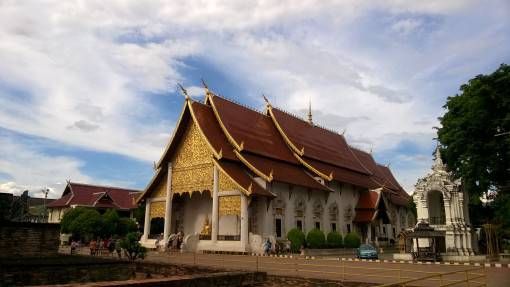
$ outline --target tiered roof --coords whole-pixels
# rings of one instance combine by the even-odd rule
[[[54,201],[47,205],[50,208],[62,207],[79,206],[101,208],[111,208],[121,210],[128,210],[136,208],[135,200],[140,194],[139,190],[105,186],[92,185],[88,184],[72,182],[69,181],[60,199]]]
[[[200,103],[188,98],[171,141],[157,165],[156,178],[167,168],[162,162],[167,162],[183,134],[187,123],[190,119],[195,122],[208,144],[214,156],[215,164],[245,192],[253,195],[275,196],[255,180],[258,176],[268,182],[276,181],[301,186],[311,190],[331,191],[326,182],[334,180],[357,186],[363,189],[373,189],[380,188],[389,195],[392,202],[399,205],[406,205],[409,197],[395,179],[388,168],[377,164],[370,154],[350,147],[342,135],[314,125],[269,105],[266,113],[262,113],[238,104],[207,91],[205,103]],[[146,189],[148,191],[156,180],[154,178]]]

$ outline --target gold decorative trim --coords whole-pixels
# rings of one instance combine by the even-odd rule
[[[293,154],[298,161],[306,167],[318,175],[322,178],[326,180],[331,181],[333,180],[333,172],[332,172],[328,175],[325,174],[321,172],[305,161],[298,155],[295,153],[293,153]]]
[[[238,144],[233,137],[232,137],[223,123],[219,114],[212,99],[212,93],[209,93],[211,94],[207,95],[208,98],[214,113],[221,127],[228,139],[231,143],[238,151],[242,151],[244,147],[244,142],[241,142],[241,144]]]
[[[285,142],[290,146],[293,151],[301,156],[305,155],[304,154],[304,147],[301,148],[301,150],[295,146],[285,133],[279,124],[274,115],[272,110],[272,106],[268,105],[270,106],[267,107],[272,120],[278,130],[284,139]]]
[[[159,217],[164,218],[165,216],[166,202],[162,201],[160,202],[151,202],[150,207],[150,219],[157,218]]]
[[[247,195],[251,195],[252,191],[252,186],[251,183],[247,190],[246,189],[231,177],[221,166],[216,159],[215,161],[214,159],[214,163],[220,171],[230,179],[239,189]]]
[[[272,169],[269,176],[268,176],[261,171],[255,167],[247,160],[236,150],[234,150],[234,152],[237,158],[243,163],[247,166],[256,174],[265,180],[269,182],[271,182],[273,179],[273,173]]]
[[[221,159],[222,155],[222,152],[217,152],[209,141],[199,124],[194,113],[192,106],[191,107],[192,101],[188,100],[187,103],[190,113],[195,124],[197,126],[200,133],[211,150],[213,154],[217,159]]]
[[[235,195],[231,196],[223,196],[219,197],[219,214],[220,216],[225,215],[240,215],[241,213],[241,196],[239,195]]]

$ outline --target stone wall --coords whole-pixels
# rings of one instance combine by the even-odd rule
[[[80,286],[95,287],[111,287],[115,286],[132,287],[150,287],[154,286],[177,287],[192,287],[201,286],[216,287],[259,286],[266,281],[266,274],[262,272],[222,272],[221,273],[194,275],[187,275],[178,277],[166,278],[138,279],[123,281],[98,282],[92,283],[80,284]],[[74,284],[68,284],[64,285],[59,285],[59,287],[66,287],[77,286]],[[51,285],[43,285],[46,287],[51,287]]]
[[[74,287],[76,283],[117,280],[127,280],[132,278],[135,273],[135,266],[129,262],[116,260],[108,260],[99,258],[78,256],[61,256],[57,257],[31,258],[24,257],[22,258],[0,259],[0,286],[16,286],[52,284],[65,284],[72,283]]]
[[[60,224],[38,223],[12,222],[3,222],[0,226],[0,257],[15,257],[52,256],[58,254],[60,228]]]

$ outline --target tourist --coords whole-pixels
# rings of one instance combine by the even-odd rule
[[[269,255],[271,250],[271,243],[269,239],[269,237],[264,244],[263,248],[264,250],[264,255]]]
[[[95,256],[96,254],[97,245],[97,241],[94,239],[92,239],[89,244],[90,251],[90,255]]]
[[[72,240],[71,245],[71,255],[75,254],[78,243],[74,240]]]
[[[117,239],[115,243],[115,249],[119,259],[121,259],[122,255],[122,250],[120,242],[120,239]]]
[[[109,239],[108,242],[108,248],[107,246],[109,253],[109,255],[112,256],[114,251],[115,251],[115,240]]]

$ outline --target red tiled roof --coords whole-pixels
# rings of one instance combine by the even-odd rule
[[[354,223],[369,223],[373,221],[373,219],[375,219],[377,211],[378,210],[358,210],[357,209],[356,214],[353,220]]]
[[[124,210],[132,209],[136,207],[134,200],[136,196],[140,194],[138,190],[126,189],[124,188],[101,186],[70,182],[67,186],[61,198],[49,204],[48,207],[67,207],[73,205],[82,206],[97,207],[114,208]],[[105,197],[112,199],[110,200],[100,200]]]
[[[377,209],[377,205],[379,201],[380,195],[378,192],[374,191],[369,191],[367,192],[361,192],[358,201],[356,208],[357,209]]]
[[[372,221],[375,217],[378,211],[378,206],[380,199],[380,193],[373,191],[366,192],[362,192],[359,197],[357,205],[355,209],[356,215],[353,222],[360,223],[367,223]]]
[[[233,151],[233,146],[229,142],[222,130],[216,119],[213,111],[211,107],[198,102],[193,101],[191,105],[193,112],[198,124],[204,135],[209,142],[218,153],[221,151],[223,157],[232,160],[237,160],[237,159]]]
[[[262,187],[244,170],[243,166],[237,163],[231,161],[221,160],[216,162],[220,169],[224,172],[233,180],[245,190],[255,195],[271,197],[275,197],[273,194]]]
[[[310,175],[304,171],[302,167],[279,161],[273,160],[250,154],[243,153],[242,156],[248,163],[263,173],[268,176],[272,173],[273,179],[277,181],[283,182],[310,188],[316,190],[331,191],[328,187],[320,183]]]
[[[331,165],[317,160],[307,158],[303,158],[303,161],[310,165],[322,173],[327,175],[332,174],[334,179],[340,182],[349,183],[357,186],[366,188],[371,189],[378,187],[372,182],[367,174],[363,174],[347,169],[336,166]]]
[[[304,156],[337,166],[349,169],[363,173],[368,173],[355,158],[346,142],[344,136],[310,124],[298,118],[288,114],[275,108],[270,108],[270,114],[273,118],[274,122],[280,126],[284,134],[283,136],[288,138],[297,149],[304,151]]]
[[[222,123],[226,130],[225,132],[229,134],[235,141],[239,145],[243,144],[243,150],[249,151],[256,154],[297,164],[297,160],[293,157],[292,153],[288,148],[279,134],[270,117],[263,114],[214,95],[211,95],[209,98],[213,107],[216,111],[217,120]]]

